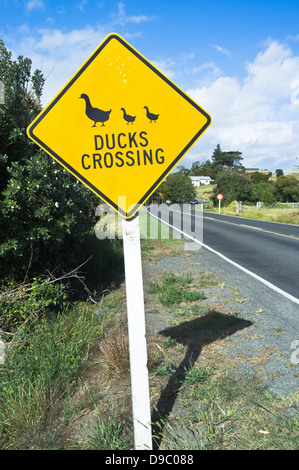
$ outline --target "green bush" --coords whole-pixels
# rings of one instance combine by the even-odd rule
[[[17,285],[13,282],[3,284],[0,293],[0,309],[1,313],[0,322],[0,329],[7,331],[13,331],[21,325],[25,321],[31,320],[31,322],[35,322],[39,318],[51,307],[61,307],[67,296],[66,285],[58,283],[51,283],[50,279],[43,280],[34,278],[31,284],[24,284]]]
[[[85,261],[86,238],[95,224],[95,209],[100,199],[58,163],[33,143],[26,134],[26,129],[42,108],[40,103],[44,81],[41,71],[32,71],[32,61],[20,55],[15,61],[0,38],[0,79],[4,85],[5,104],[0,105],[0,231],[1,235],[0,248],[0,271],[19,280],[24,279],[29,267],[31,277],[47,271],[72,269]]]
[[[39,69],[32,72],[32,63],[31,59],[20,56],[15,60],[12,59],[12,53],[8,51],[0,38],[0,79],[4,85],[4,91],[5,103],[0,105],[0,193],[5,189],[9,178],[9,174],[6,168],[10,167],[12,162],[16,162],[24,164],[27,158],[36,151],[37,147],[26,135],[26,128],[42,109],[40,100],[45,79]]]
[[[4,272],[22,275],[31,262],[31,269],[42,270],[42,266],[52,271],[57,265],[75,267],[75,263],[80,257],[80,253],[84,248],[87,235],[95,222],[95,209],[98,199],[82,184],[44,152],[40,151],[29,158],[25,164],[12,163],[8,170],[10,174],[6,189],[3,191],[0,203],[0,227],[1,231],[0,260]]]

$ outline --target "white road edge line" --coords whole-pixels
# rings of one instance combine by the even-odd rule
[[[181,233],[188,238],[193,241],[207,249],[220,257],[226,261],[254,278],[288,299],[299,305],[299,299],[289,294],[283,290],[274,285],[265,279],[261,277],[228,258],[207,245],[199,241],[188,234],[173,226],[169,224],[163,220],[152,214],[146,209],[149,215],[155,218],[166,225]]]

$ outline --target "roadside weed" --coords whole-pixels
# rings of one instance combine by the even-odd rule
[[[169,272],[163,276],[161,283],[158,283],[154,281],[150,283],[149,288],[149,292],[158,294],[158,302],[165,306],[177,305],[182,302],[193,302],[197,300],[201,300],[205,299],[204,293],[196,290],[187,289],[191,287],[193,280],[191,273],[183,273],[182,275],[178,276],[171,272]]]
[[[167,347],[172,347],[176,345],[177,343],[177,341],[176,340],[171,338],[172,337],[166,337],[168,338],[163,338],[162,341],[162,345],[166,346]]]
[[[190,368],[186,373],[184,381],[184,385],[188,386],[193,385],[198,383],[202,383],[208,380],[209,376],[209,374],[206,370],[202,369],[200,369]]]
[[[127,426],[124,420],[115,418],[114,416],[110,416],[107,418],[99,418],[98,421],[93,428],[87,441],[91,449],[98,450],[130,450],[133,446],[132,438],[128,434]]]

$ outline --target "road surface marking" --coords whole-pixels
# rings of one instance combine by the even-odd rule
[[[199,241],[181,230],[152,214],[146,210],[152,217],[154,217],[161,222],[176,230],[181,233],[186,237],[200,245],[215,254],[231,264],[244,272],[257,280],[261,282],[273,290],[282,295],[293,302],[299,305],[299,299],[279,288],[265,279],[252,272],[235,262],[215,250],[207,245]]]
[[[240,224],[240,226],[247,228],[252,228],[254,229],[263,231],[263,229],[259,227],[251,226],[249,226],[245,224]]]
[[[206,220],[212,220],[217,222],[224,223],[232,225],[239,226],[255,230],[258,230],[263,232],[272,234],[283,237],[290,238],[293,240],[299,240],[299,237],[295,237],[294,235],[287,235],[267,230],[258,227],[246,225],[244,224],[239,224],[227,221],[221,220],[211,217],[207,217],[203,219]],[[202,217],[202,219],[204,215],[187,213],[188,215],[192,215],[196,217]],[[178,211],[173,211],[176,212],[180,212]]]

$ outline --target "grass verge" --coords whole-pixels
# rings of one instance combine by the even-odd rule
[[[237,216],[235,210],[232,210],[226,207],[221,207],[221,214],[239,217],[242,217],[250,219],[281,223],[288,224],[299,225],[299,213],[298,209],[292,209],[290,205],[290,209],[282,208],[271,208],[263,207],[258,211],[256,207],[243,205],[241,210]],[[218,208],[214,207],[210,212],[218,213]]]
[[[64,401],[72,392],[72,388],[88,359],[91,348],[94,343],[103,333],[103,317],[97,314],[97,307],[79,302],[71,306],[66,306],[61,313],[49,315],[44,315],[35,326],[27,326],[25,322],[14,335],[12,341],[6,346],[5,362],[0,369],[0,440],[1,448],[12,448],[17,447],[25,434],[31,435],[30,440],[34,441],[39,429],[47,427],[57,415]]]

